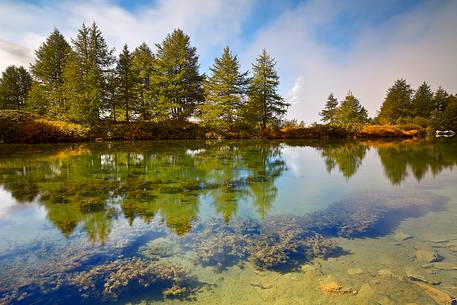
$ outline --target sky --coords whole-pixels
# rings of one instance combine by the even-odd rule
[[[34,59],[34,52],[56,26],[70,42],[75,36],[82,23],[90,24],[94,21],[99,25],[109,45],[119,51],[126,42],[131,50],[144,41],[152,47],[174,29],[180,28],[188,34],[200,57],[201,72],[207,73],[216,56],[220,56],[224,47],[228,45],[238,56],[243,70],[249,70],[257,55],[265,48],[276,60],[280,81],[279,93],[291,104],[287,116],[309,124],[319,120],[318,112],[323,108],[328,95],[332,93],[341,101],[350,90],[367,109],[371,116],[375,116],[385,96],[386,91],[398,78],[404,78],[415,88],[424,81],[428,82],[433,90],[442,85],[449,93],[457,93],[457,0],[385,0],[381,1],[359,0],[292,0],[288,1],[246,0],[142,0],[138,1],[120,0],[57,1],[45,0],[0,0],[0,71],[4,70],[8,65],[23,65],[27,67]]]

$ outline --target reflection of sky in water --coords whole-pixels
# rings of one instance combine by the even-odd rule
[[[17,203],[8,191],[4,190],[4,188],[0,188],[0,254],[14,250],[14,247],[22,247],[28,244],[34,243],[38,241],[50,240],[54,238],[60,238],[60,233],[47,219],[47,212],[45,207],[39,205],[37,200],[25,204]]]
[[[456,178],[451,169],[441,169],[434,175],[427,170],[419,181],[408,168],[400,183],[395,184],[386,176],[385,165],[379,155],[379,148],[354,143],[322,146],[307,146],[306,142],[291,145],[267,146],[239,142],[230,146],[186,148],[183,144],[155,151],[147,146],[126,152],[123,146],[116,150],[95,146],[95,153],[87,155],[88,147],[82,149],[83,155],[78,155],[77,150],[68,149],[70,159],[61,159],[58,163],[52,155],[47,161],[45,153],[35,164],[32,159],[35,155],[28,155],[32,160],[22,159],[28,162],[28,171],[23,175],[41,171],[47,166],[49,172],[45,173],[45,180],[62,176],[62,182],[71,177],[71,170],[75,170],[79,178],[90,184],[92,175],[98,179],[105,177],[110,181],[125,179],[128,187],[129,179],[141,179],[148,173],[150,179],[171,179],[175,184],[180,183],[181,175],[188,181],[199,182],[195,185],[205,188],[205,183],[224,183],[232,179],[246,179],[250,176],[261,176],[264,171],[268,173],[268,164],[262,169],[260,164],[266,164],[270,161],[284,162],[285,167],[280,166],[278,176],[272,175],[268,183],[256,182],[250,184],[245,182],[234,192],[236,200],[233,209],[229,211],[233,217],[246,217],[260,219],[269,215],[287,214],[292,215],[302,215],[324,209],[352,193],[362,191],[395,191],[417,187],[450,175],[445,179]],[[65,238],[49,219],[49,204],[36,197],[31,203],[18,203],[5,187],[0,187],[0,252],[40,240]],[[214,216],[222,217],[224,205],[217,201],[217,196],[226,191],[222,186],[215,189],[197,190],[192,203],[180,202],[175,208],[195,204],[197,218],[190,221],[204,220]],[[122,196],[111,197],[113,204],[107,204],[116,211],[116,216],[110,219],[107,225],[111,227],[107,232],[109,237],[114,228],[127,223],[122,206]],[[155,220],[164,220],[173,222],[173,212],[173,206],[167,212],[168,199],[175,200],[181,194],[166,194],[153,218]],[[74,230],[69,236],[79,235],[85,231],[84,221],[89,220],[80,218]],[[133,219],[131,231],[136,224],[145,225],[144,220],[137,216]],[[280,154],[264,158],[279,146]],[[138,186],[134,185],[127,192],[136,191]],[[99,169],[92,167],[94,162],[99,162]],[[141,195],[130,200],[136,202],[141,199]],[[188,210],[183,209],[178,212],[187,214]],[[60,203],[51,203],[56,209]],[[266,201],[259,205],[255,200]],[[61,161],[69,162],[70,168]],[[53,182],[48,192],[54,192],[52,188]],[[86,217],[92,213],[86,213],[82,217]],[[226,171],[231,174],[225,178]],[[153,205],[156,199],[148,203]],[[394,150],[393,159],[397,156]],[[58,157],[66,156],[61,153]],[[159,192],[157,196],[164,196]],[[433,154],[429,158],[433,160]],[[81,164],[82,169],[77,168]]]

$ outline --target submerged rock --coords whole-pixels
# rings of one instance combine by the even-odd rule
[[[456,299],[448,294],[448,293],[444,292],[425,283],[421,282],[414,282],[415,284],[416,285],[420,288],[430,297],[437,303],[440,304],[452,305],[456,305],[457,303]]]
[[[437,280],[413,270],[407,270],[406,273],[407,278],[411,280],[411,281],[427,283],[428,284],[434,285],[438,285],[442,282],[438,280]]]
[[[399,241],[403,241],[413,238],[413,236],[406,234],[405,233],[400,231],[401,232],[397,232],[393,237],[395,240]]]
[[[457,265],[456,263],[440,262],[433,262],[435,263],[431,263],[422,265],[423,268],[433,268],[441,270],[457,270]]]
[[[420,263],[424,264],[429,263],[439,262],[443,260],[444,258],[435,250],[422,249],[418,249],[415,254],[416,260]]]
[[[332,295],[340,295],[353,294],[357,294],[357,291],[349,287],[343,287],[342,285],[335,281],[330,281],[328,282],[320,283],[320,288],[325,294]]]

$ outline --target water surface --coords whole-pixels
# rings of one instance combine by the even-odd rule
[[[457,295],[457,170],[457,142],[422,140],[394,141],[224,141],[220,142],[176,141],[42,145],[0,145],[0,304],[76,304],[80,303],[159,304],[417,304],[431,304],[437,298],[430,295],[430,286],[446,296]]]

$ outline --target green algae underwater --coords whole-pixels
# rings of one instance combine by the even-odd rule
[[[0,304],[381,304],[454,304],[457,291],[457,142],[448,139],[435,140],[379,141],[321,141],[307,140],[271,141],[171,141],[36,145],[0,145]]]

